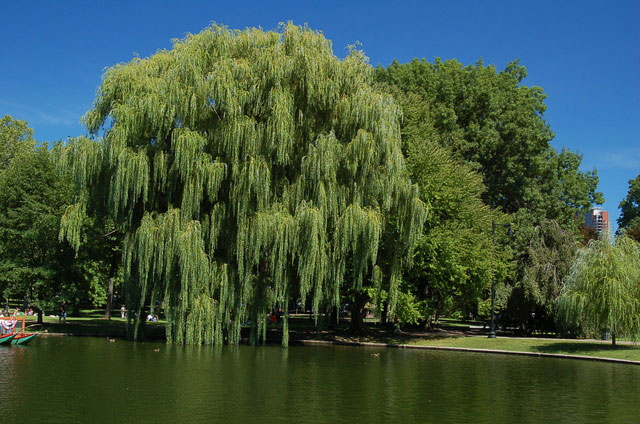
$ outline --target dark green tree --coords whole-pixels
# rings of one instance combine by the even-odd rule
[[[541,218],[555,219],[563,225],[578,226],[575,216],[582,216],[592,204],[602,202],[601,194],[595,191],[598,179],[595,171],[583,172],[579,170],[581,155],[565,150],[558,154],[549,143],[554,135],[543,118],[545,95],[541,87],[527,87],[521,83],[527,75],[526,69],[515,60],[499,73],[494,66],[485,66],[480,60],[476,65],[464,66],[456,60],[443,61],[437,58],[433,63],[415,59],[407,64],[392,63],[388,68],[377,68],[377,79],[406,93],[414,94],[415,102],[425,102],[428,106],[423,108],[433,123],[439,142],[465,160],[481,174],[486,187],[483,199],[491,208],[500,208],[507,213],[514,213],[523,208],[530,210],[540,223]]]
[[[41,321],[42,310],[52,310],[58,301],[70,299],[75,295],[73,285],[67,284],[73,257],[73,251],[58,244],[57,237],[60,220],[65,207],[72,199],[72,185],[56,173],[45,146],[30,152],[24,152],[12,159],[8,167],[0,176],[0,280],[2,284],[3,296],[27,297],[33,305],[39,309],[39,317]]]
[[[80,245],[73,260],[73,273],[78,286],[76,302],[105,307],[104,319],[110,319],[116,290],[121,294],[122,286],[122,268],[121,264],[122,252],[122,239],[121,235],[109,220],[102,216],[98,216],[85,221]],[[60,242],[66,244],[64,237],[64,229],[60,233]]]
[[[441,313],[459,313],[477,315],[479,303],[486,297],[493,275],[502,282],[506,272],[506,260],[499,252],[509,252],[504,249],[496,249],[491,237],[492,220],[501,222],[507,219],[502,213],[490,209],[481,199],[485,189],[481,175],[442,145],[439,131],[430,112],[430,105],[414,93],[406,93],[394,86],[383,84],[383,88],[392,94],[403,110],[402,133],[402,144],[411,178],[420,187],[420,197],[429,207],[429,214],[417,244],[412,266],[404,271],[404,287],[416,300],[416,308],[420,310],[422,323],[433,323]]]
[[[36,144],[33,138],[33,131],[26,122],[13,119],[9,114],[0,119],[0,175],[9,165],[12,159],[17,155],[31,152]],[[5,308],[8,308],[9,302],[8,293],[5,289]],[[3,253],[0,250],[0,255]]]
[[[59,242],[57,234],[60,229],[60,219],[66,207],[73,199],[73,185],[68,176],[57,172],[53,162],[57,149],[47,150],[47,145],[36,148],[32,130],[26,122],[14,120],[8,116],[1,120],[0,131],[0,145],[4,160],[0,175],[0,234],[0,267],[1,271],[0,288],[4,297],[25,297],[38,309],[52,311],[62,300],[77,308],[83,304],[101,305],[106,301],[108,265],[105,265],[105,258],[112,247],[104,238],[87,237],[76,257],[66,242]],[[97,233],[98,229],[88,228],[86,234]]]
[[[377,81],[387,86],[396,99],[406,98],[410,101],[400,101],[406,119],[429,123],[429,131],[415,130],[424,126],[409,124],[403,134],[437,142],[481,175],[486,189],[480,197],[491,209],[506,213],[512,217],[498,222],[512,222],[516,235],[502,251],[506,253],[513,252],[516,260],[511,273],[497,272],[501,276],[509,275],[505,285],[499,283],[497,289],[498,311],[509,303],[510,310],[529,310],[529,304],[516,305],[517,301],[524,301],[525,297],[519,295],[521,286],[515,279],[524,277],[536,228],[549,219],[556,221],[562,228],[577,236],[585,213],[595,203],[603,203],[602,195],[596,191],[598,179],[595,171],[585,173],[579,169],[582,158],[579,154],[564,149],[558,153],[550,143],[554,135],[543,118],[545,94],[540,87],[527,87],[523,83],[527,70],[516,61],[512,62],[502,72],[479,61],[476,65],[464,66],[455,60],[443,61],[437,58],[433,63],[418,59],[406,64],[394,63],[387,68],[377,68]],[[528,320],[514,324],[525,326]],[[524,314],[515,314],[524,320]],[[448,257],[439,252],[438,257]]]
[[[453,159],[450,153],[436,145],[421,144],[409,149],[408,160],[413,179],[421,189],[421,198],[430,206],[430,213],[416,247],[413,264],[405,273],[405,280],[409,282],[417,298],[424,301],[425,311],[430,314],[426,321],[436,322],[439,315],[457,313],[479,315],[478,304],[486,297],[493,277],[503,281],[506,270],[506,260],[492,242],[491,231],[493,220],[499,221],[503,218],[501,214],[490,210],[482,201],[480,197],[484,189],[480,176],[465,165]]]
[[[529,244],[522,259],[524,264],[518,277],[513,287],[505,313],[507,319],[517,324],[528,334],[535,330],[546,331],[555,331],[556,311],[556,303],[562,287],[562,281],[567,276],[574,261],[577,249],[580,245],[574,234],[562,229],[556,221],[550,220],[543,220],[542,224],[536,227],[533,233],[529,235]]]
[[[640,174],[634,179],[629,180],[629,188],[627,196],[623,199],[619,205],[621,212],[621,214],[617,221],[620,228],[637,241],[640,241]]]

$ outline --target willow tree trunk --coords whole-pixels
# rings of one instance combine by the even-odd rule
[[[367,293],[358,293],[354,294],[353,301],[351,305],[351,330],[355,332],[359,332],[363,331],[364,327],[364,309],[366,304],[369,299]]]
[[[112,304],[114,289],[114,281],[115,277],[111,276],[108,281],[108,296],[107,300],[106,309],[103,318],[109,320],[111,319]]]
[[[330,307],[326,309],[325,318],[326,325],[329,329],[336,330],[339,324],[338,313],[339,315],[339,310],[338,308],[334,306],[335,307]]]
[[[134,311],[133,307],[128,313],[134,315],[128,317],[127,332],[127,338],[130,340],[136,340],[136,341],[144,339],[145,335],[146,321],[146,308],[143,306]]]
[[[39,324],[43,324],[43,310],[40,308],[38,308],[37,311],[37,323]]]
[[[615,347],[616,343],[616,337],[615,333],[612,332],[611,336],[612,338],[612,345],[614,345]]]
[[[387,318],[388,312],[388,303],[387,301],[383,301],[383,306],[380,319],[380,323],[382,327],[385,327],[387,325],[388,317]]]

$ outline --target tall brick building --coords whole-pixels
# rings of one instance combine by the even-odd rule
[[[608,212],[597,208],[593,208],[588,212],[586,216],[586,220],[585,224],[587,228],[591,227],[601,236],[604,234],[609,235],[610,228],[609,217]]]

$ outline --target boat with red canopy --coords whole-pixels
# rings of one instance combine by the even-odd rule
[[[25,332],[26,326],[26,319],[23,317],[0,317],[0,345],[13,344],[20,345],[24,345],[28,343],[36,337],[38,333],[36,332],[31,333]]]

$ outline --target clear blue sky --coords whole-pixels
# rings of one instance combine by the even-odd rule
[[[4,2],[0,15],[0,38],[3,42],[0,64],[0,116],[7,114],[29,121],[39,141],[48,141],[86,134],[79,119],[91,106],[104,68],[130,59],[136,54],[146,58],[160,48],[171,48],[171,39],[198,32],[213,21],[235,28],[258,26],[269,30],[288,20],[320,30],[333,42],[335,54],[343,57],[347,45],[360,41],[373,65],[388,65],[394,58],[403,63],[414,58],[456,58],[465,64],[473,63],[479,58],[502,69],[510,61],[518,57],[530,75],[523,83],[542,86],[548,96],[545,118],[557,135],[553,143],[557,148],[566,147],[584,154],[583,169],[597,168],[606,202],[604,206],[616,220],[620,200],[627,194],[628,180],[640,174],[640,1],[538,1],[534,2],[480,1],[351,2],[345,1],[260,1],[252,2],[174,1],[22,1]]]

